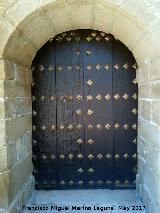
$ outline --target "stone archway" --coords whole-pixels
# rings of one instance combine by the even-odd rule
[[[30,66],[33,58],[39,48],[51,37],[61,32],[73,29],[78,29],[85,28],[99,30],[111,33],[123,42],[133,53],[138,63],[137,78],[139,85],[139,101],[138,154],[138,165],[137,188],[146,205],[149,212],[157,212],[160,205],[160,175],[159,171],[160,155],[160,118],[159,114],[160,82],[160,74],[159,70],[160,56],[159,45],[160,7],[158,0],[145,0],[137,2],[136,0],[86,0],[88,1],[80,0],[34,0],[27,1],[23,0],[15,1],[2,1],[2,6],[0,12],[2,16],[0,24],[1,28],[0,38],[1,42],[0,54],[1,58],[0,63],[0,85],[1,89],[0,110],[1,121],[0,130],[0,151],[2,158],[0,165],[0,207],[3,209],[10,209],[14,212],[24,204],[25,204],[33,189],[34,181],[32,177],[31,144],[31,104],[30,93],[31,75]]]

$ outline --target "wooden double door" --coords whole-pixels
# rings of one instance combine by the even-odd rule
[[[38,52],[32,64],[33,78],[32,90],[33,112],[33,154],[34,174],[36,181],[36,188],[43,189],[63,189],[86,188],[134,188],[135,184],[137,153],[136,137],[137,135],[137,93],[136,72],[137,65],[131,52],[120,41],[115,39],[112,35],[97,31],[89,30],[79,30],[62,33],[49,40]]]

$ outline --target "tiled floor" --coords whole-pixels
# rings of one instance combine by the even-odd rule
[[[54,212],[73,213],[80,213],[84,212],[89,213],[87,212],[94,213],[100,212],[113,213],[122,213],[126,212],[131,213],[146,213],[145,210],[141,210],[140,209],[143,205],[136,191],[137,190],[114,190],[98,189],[93,190],[64,190],[46,191],[40,190],[34,192],[26,207],[38,208],[40,207],[44,208],[42,211],[38,210],[24,210],[23,213],[43,213],[41,212],[48,213]],[[56,206],[62,208],[66,206],[67,210],[62,209],[58,211],[55,209]],[[138,206],[139,210],[134,210],[134,206]],[[86,207],[90,208],[86,210],[82,209]],[[105,207],[108,207],[103,211],[101,209]],[[74,209],[77,207],[81,207],[81,209]]]

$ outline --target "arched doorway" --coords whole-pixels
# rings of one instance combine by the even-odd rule
[[[45,189],[101,188],[131,188],[135,187],[136,172],[136,157],[137,147],[136,143],[137,129],[137,103],[136,64],[135,60],[131,52],[119,41],[115,39],[112,35],[97,31],[89,30],[78,30],[63,33],[48,41],[38,52],[33,62],[33,85],[32,89],[33,109],[33,154],[34,174],[36,181],[36,188]]]

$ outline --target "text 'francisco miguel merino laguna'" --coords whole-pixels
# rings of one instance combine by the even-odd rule
[[[23,206],[23,210],[31,211],[31,210],[36,212],[37,211],[50,211],[54,210],[55,212],[55,210],[59,212],[62,211],[72,210],[83,211],[81,210],[86,211],[84,210],[88,211],[90,210],[94,211],[92,210],[104,211],[113,210],[115,209],[111,206],[100,206],[102,207],[96,206],[63,206],[65,207],[57,206],[31,206],[33,207],[27,206]]]

